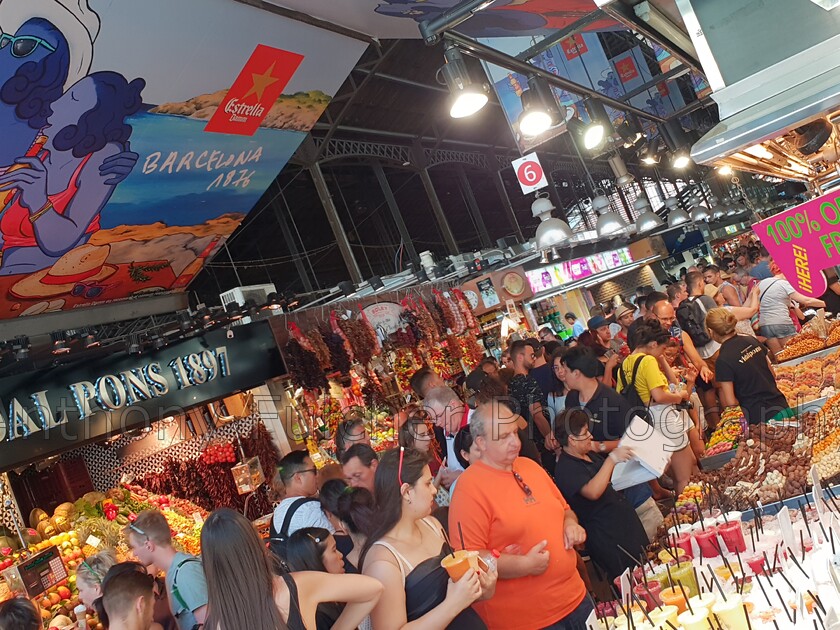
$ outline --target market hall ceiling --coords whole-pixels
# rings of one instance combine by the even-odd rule
[[[234,0],[148,0],[139,4],[98,0],[0,0],[0,31],[11,44],[0,48],[0,240],[0,319],[69,312],[79,308],[183,292],[208,259],[217,253],[302,142],[367,46],[367,42],[317,28]]]

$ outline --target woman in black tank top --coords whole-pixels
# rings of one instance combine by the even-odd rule
[[[496,574],[470,570],[454,584],[440,563],[450,550],[439,523],[430,517],[436,492],[433,478],[425,456],[417,451],[395,449],[382,456],[375,475],[375,498],[380,521],[369,536],[362,554],[361,565],[363,574],[375,577],[385,586],[385,591],[371,616],[374,630],[395,630],[412,621],[423,619],[431,626],[456,630],[485,630],[486,626],[470,605],[478,599],[491,597],[495,590]]]
[[[208,630],[282,630],[289,628],[296,630],[316,630],[316,610],[319,604],[331,602],[346,603],[345,608],[336,621],[347,627],[357,627],[370,612],[384,589],[375,579],[357,575],[336,575],[306,571],[277,577],[273,560],[251,523],[238,512],[224,508],[214,511],[208,518],[201,533],[202,557],[208,595],[208,617],[204,627]],[[275,606],[266,606],[266,601],[274,601]]]

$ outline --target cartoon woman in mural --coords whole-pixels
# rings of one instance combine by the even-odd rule
[[[8,171],[0,177],[0,191],[13,187],[18,190],[0,213],[0,233],[3,239],[3,254],[0,275],[31,273],[51,265],[66,252],[88,241],[91,234],[99,230],[99,214],[113,193],[117,183],[108,183],[100,171],[106,159],[118,156],[127,145],[132,129],[124,119],[138,112],[142,104],[141,94],[146,82],[138,78],[129,83],[122,75],[113,72],[97,72],[81,79],[54,102],[43,132],[47,139],[37,156],[18,157],[14,162],[26,167]]]
[[[100,23],[98,15],[88,7],[87,0],[0,0],[0,138],[0,174],[6,171],[21,156],[32,157],[42,149],[37,143],[41,130],[53,112],[53,105],[69,87],[75,84],[89,72],[93,53],[93,44],[99,32]],[[124,180],[132,170],[139,156],[125,146],[122,151],[102,162],[100,173],[108,184],[115,185]],[[0,192],[0,202],[4,201],[6,194]]]

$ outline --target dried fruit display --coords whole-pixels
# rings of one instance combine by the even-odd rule
[[[781,362],[797,358],[824,349],[825,345],[823,341],[812,337],[808,337],[801,339],[794,337],[777,356],[777,360]]]
[[[322,336],[330,354],[330,359],[331,369],[343,375],[348,375],[351,367],[351,361],[346,349],[345,341],[341,336],[331,331],[322,331]]]

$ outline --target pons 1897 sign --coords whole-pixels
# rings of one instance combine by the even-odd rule
[[[187,409],[257,385],[283,374],[285,370],[267,322],[258,322],[247,326],[237,327],[235,339],[227,339],[224,331],[214,331],[142,356],[122,355],[0,379],[0,472],[53,454],[132,429],[146,426],[163,417],[182,414]]]

